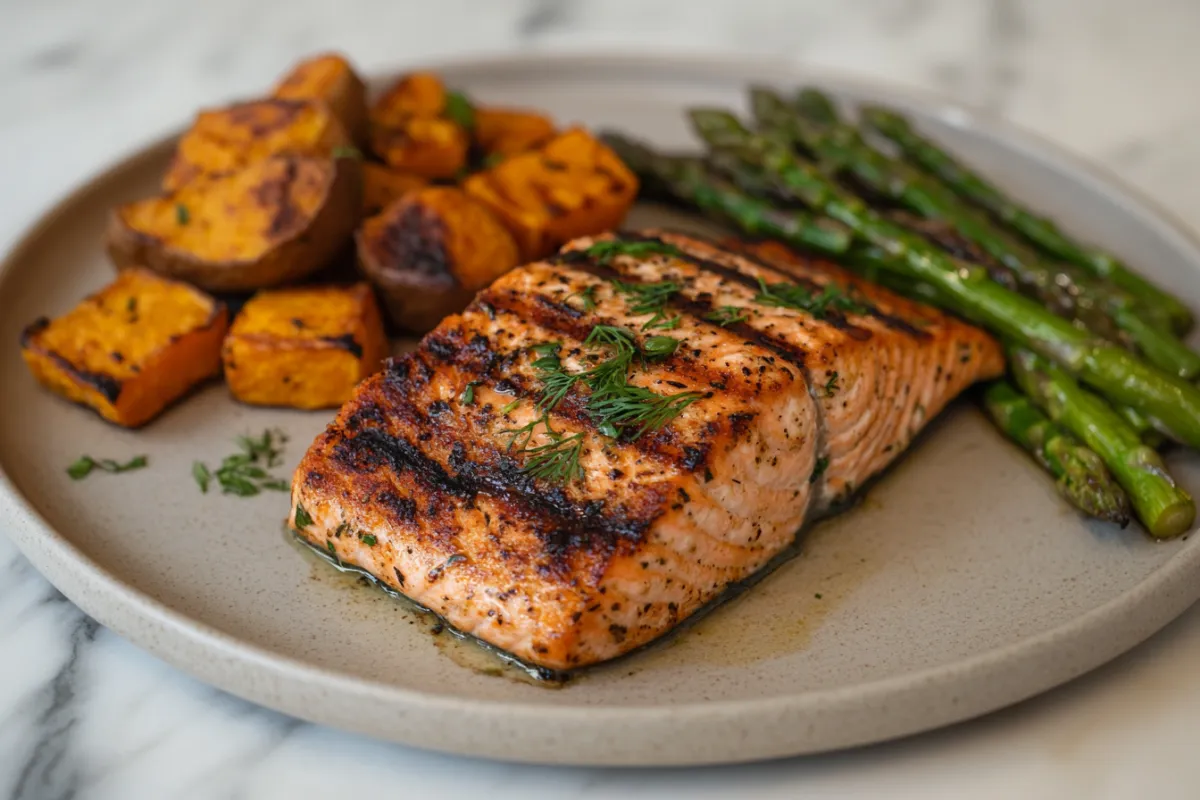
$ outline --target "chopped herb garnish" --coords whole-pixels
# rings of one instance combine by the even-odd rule
[[[190,220],[190,213],[188,207],[180,203],[175,204],[175,210],[176,220],[179,225],[183,226],[188,224]]]
[[[238,436],[236,440],[241,452],[227,456],[215,471],[202,462],[193,462],[192,475],[202,492],[206,493],[211,479],[215,477],[223,493],[243,497],[255,496],[263,490],[278,491],[288,491],[291,487],[286,480],[268,473],[266,469],[278,466],[282,463],[282,444],[288,440],[283,431],[267,429],[260,437]]]
[[[139,455],[122,464],[112,459],[95,459],[87,455],[83,455],[69,466],[66,471],[73,480],[81,480],[96,470],[117,474],[147,467],[148,461],[146,455]]]
[[[685,392],[664,396],[638,386],[627,385],[622,391],[606,396],[591,399],[588,405],[589,411],[598,424],[614,427],[630,440],[637,439],[646,432],[659,430],[683,411],[689,405],[702,397],[700,392]]]
[[[579,298],[579,310],[585,312],[589,312],[595,309],[597,304],[594,294],[597,286],[592,285],[569,295],[564,299],[564,303],[570,305],[571,299]]]
[[[211,474],[205,463],[198,461],[194,461],[192,467],[192,476],[203,493],[207,493],[209,484],[211,480]]]
[[[654,359],[658,359],[665,358],[673,354],[678,347],[680,340],[667,336],[652,336],[645,340],[642,346],[643,353],[649,358]]]
[[[766,305],[791,308],[807,312],[818,319],[822,319],[830,312],[863,314],[869,311],[869,307],[857,301],[840,287],[829,283],[818,293],[807,287],[797,284],[781,283],[769,285],[759,277],[760,290],[755,300]]]
[[[819,600],[822,599],[823,595],[820,593],[815,593],[814,597]]]
[[[460,393],[459,402],[463,405],[473,405],[475,398],[475,387],[481,382],[477,381],[471,381],[466,386],[461,394]]]
[[[126,311],[131,314],[136,313],[138,301],[136,296],[132,296],[127,299],[126,306]]]
[[[815,483],[824,473],[828,467],[829,463],[828,457],[822,456],[816,460],[813,470],[809,480],[810,483]]]
[[[306,528],[313,523],[313,519],[302,505],[297,503],[294,516],[296,527],[301,530]]]
[[[331,154],[334,159],[348,158],[358,160],[363,158],[362,152],[356,147],[352,145],[340,145],[333,148]]]
[[[677,327],[681,318],[677,315],[668,319],[665,310],[671,301],[680,291],[682,287],[679,283],[672,281],[663,281],[651,283],[632,283],[616,280],[612,282],[617,292],[626,297],[629,302],[628,309],[634,315],[652,315],[651,319],[642,325],[643,331],[659,327]]]
[[[563,483],[582,477],[583,472],[579,462],[583,444],[581,432],[568,436],[552,434],[552,440],[546,444],[526,449],[529,457],[523,466],[523,471],[532,477],[558,483]]]
[[[467,130],[473,129],[475,122],[475,114],[473,105],[464,94],[456,91],[446,93],[444,116],[453,121],[461,127]]]
[[[363,543],[370,547],[374,547],[377,543],[377,538],[372,534],[361,534],[360,538]]]
[[[743,322],[747,321],[749,317],[745,310],[734,306],[725,305],[713,310],[704,315],[704,320],[715,323],[722,327],[726,327]]]
[[[501,414],[507,414],[512,411],[519,407],[521,401],[518,399],[507,404],[499,410]]]
[[[657,254],[669,255],[678,257],[683,255],[678,248],[665,242],[653,241],[624,241],[615,239],[597,242],[583,251],[587,256],[594,259],[601,264],[607,264],[615,257],[619,255],[638,256]]]
[[[824,387],[824,393],[826,397],[832,397],[839,389],[839,373],[836,371],[831,371]]]
[[[330,554],[336,559],[338,558],[336,547],[331,539],[327,539],[327,548]]]

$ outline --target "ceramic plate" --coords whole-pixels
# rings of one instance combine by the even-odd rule
[[[1062,683],[1132,647],[1184,610],[1200,593],[1200,536],[1157,545],[1136,530],[1086,523],[1059,501],[1050,482],[963,400],[948,409],[855,510],[812,531],[799,557],[680,635],[555,688],[534,685],[471,646],[432,632],[419,615],[301,551],[282,533],[286,496],[274,493],[246,499],[199,492],[189,473],[193,459],[217,462],[233,450],[233,436],[279,426],[291,436],[285,467],[291,468],[332,414],[256,409],[236,405],[219,382],[206,387],[140,432],[121,431],[37,388],[19,360],[19,329],[38,314],[59,314],[113,276],[99,243],[109,207],[154,192],[172,145],[164,140],[93,179],[46,216],[11,254],[0,275],[0,508],[6,532],[53,583],[92,617],[187,672],[243,698],[299,717],[421,747],[511,760],[580,764],[694,764],[742,761],[828,750],[919,732],[991,711]],[[743,107],[742,87],[754,80],[789,86],[812,79],[847,98],[885,100],[911,111],[938,138],[1081,234],[1107,245],[1200,308],[1200,249],[1157,211],[1110,180],[1030,137],[931,99],[799,71],[793,66],[723,59],[571,57],[512,58],[444,65],[446,79],[483,101],[546,108],[560,120],[621,128],[673,147],[691,143],[680,110],[697,102]],[[152,466],[136,473],[71,481],[63,469],[82,453],[119,458],[146,452]],[[1184,456],[1171,465],[1187,486],[1200,489],[1200,461]]]

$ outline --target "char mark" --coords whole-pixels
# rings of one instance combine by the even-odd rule
[[[326,337],[321,337],[323,341],[335,347],[348,351],[356,358],[361,358],[363,355],[363,349],[352,334],[347,333],[338,336]]]

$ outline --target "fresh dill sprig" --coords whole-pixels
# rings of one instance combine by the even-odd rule
[[[615,257],[620,255],[639,256],[658,254],[676,256],[681,256],[682,252],[676,247],[667,243],[658,241],[625,241],[613,239],[597,242],[583,251],[588,257],[592,258],[602,265],[607,264]]]
[[[705,320],[716,324],[722,327],[726,327],[749,320],[749,315],[744,309],[729,305],[726,305],[712,310],[704,315]]]
[[[565,483],[584,476],[580,461],[583,444],[583,433],[576,433],[568,436],[558,435],[545,444],[524,450],[528,457],[523,466],[523,471],[534,478],[559,483]]]
[[[826,397],[832,397],[839,389],[839,373],[836,371],[831,371],[824,387],[824,393]]]
[[[805,286],[787,283],[767,284],[763,279],[758,278],[760,290],[755,299],[762,304],[774,306],[791,308],[807,312],[818,319],[822,319],[831,311],[852,314],[866,314],[870,309],[835,284],[828,284],[818,293]]]
[[[651,283],[631,283],[614,279],[613,284],[616,291],[627,299],[629,313],[636,315],[652,315],[651,319],[641,326],[642,330],[657,328],[674,328],[680,324],[681,317],[677,315],[667,318],[666,310],[672,299],[680,293],[682,285],[673,281],[662,281]]]
[[[659,430],[691,404],[702,397],[701,393],[692,391],[663,396],[639,386],[627,385],[619,391],[600,397],[592,396],[587,408],[598,426],[607,426],[630,440],[636,439],[648,432]]]

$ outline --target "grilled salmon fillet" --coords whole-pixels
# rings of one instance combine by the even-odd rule
[[[609,237],[577,239],[552,258],[513,270],[482,292],[464,313],[446,318],[418,347],[363,383],[302,459],[293,481],[291,524],[302,537],[429,608],[459,629],[539,667],[562,671],[611,659],[662,635],[735,582],[750,576],[792,543],[805,521],[827,512],[896,458],[928,420],[972,382],[1002,373],[1001,350],[985,332],[849,276],[842,269],[771,244],[720,246],[692,235],[647,232],[618,235],[616,249],[593,246]],[[644,353],[671,337],[673,352],[634,359],[626,382],[659,395],[684,398],[660,426],[614,433],[588,404],[590,388],[576,381],[542,419],[547,388],[536,361],[547,352],[558,353],[563,371],[577,374],[597,365],[608,350],[586,341],[597,325],[622,328]],[[538,455],[556,444],[573,441],[578,470],[553,476],[538,467]],[[657,315],[638,304],[636,289],[668,282],[674,287]],[[783,303],[789,287],[817,303]]]

